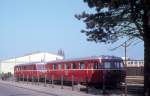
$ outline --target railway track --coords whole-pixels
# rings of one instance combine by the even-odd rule
[[[127,83],[127,89],[128,93],[133,94],[137,94],[137,96],[143,96],[143,91],[144,83],[143,85],[144,81],[144,76],[128,76],[126,77]]]
[[[144,82],[144,76],[128,76],[126,77],[127,83],[136,84],[143,84]]]

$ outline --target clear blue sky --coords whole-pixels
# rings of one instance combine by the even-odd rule
[[[119,45],[119,43],[116,43],[112,45],[98,44],[97,44],[93,42],[88,42],[87,43],[85,34],[81,33],[80,34],[80,30],[85,28],[85,27],[84,23],[74,18],[74,14],[79,13],[80,13],[85,10],[89,10],[87,6],[83,2],[82,0],[28,0],[0,0],[0,58],[9,58],[23,55],[27,53],[31,53],[36,51],[40,51],[57,52],[57,50],[61,48],[65,51],[66,58],[83,57],[87,56],[102,55],[114,55],[123,57],[122,56],[124,55],[123,50],[123,48],[120,48],[115,51],[110,51],[109,49],[114,47],[115,46]],[[135,46],[129,46],[127,55],[133,58],[142,59],[144,54],[143,52],[144,48],[143,47],[143,43],[140,43]]]

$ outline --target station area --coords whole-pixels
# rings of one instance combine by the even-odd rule
[[[40,82],[34,79],[32,79],[28,80],[26,76],[18,80],[14,77],[14,66],[21,64],[23,64],[25,65],[32,62],[34,63],[39,62],[46,62],[63,60],[64,58],[63,56],[56,54],[42,52],[38,52],[36,53],[28,54],[23,56],[6,60],[2,60],[1,63],[1,79],[0,83],[4,84],[8,84],[12,86],[19,87],[27,89],[45,93],[52,94],[58,96],[78,96],[76,95],[83,96],[101,96],[105,95],[112,96],[124,96],[126,92],[125,91],[125,86],[126,86],[125,82],[123,82],[118,86],[114,88],[113,86],[110,88],[103,87],[101,88],[90,87],[85,85],[75,84],[73,78],[69,85],[64,83],[63,79],[58,83],[59,82],[54,82],[52,79],[48,80],[45,78],[44,77],[42,82],[41,80]],[[143,84],[144,80],[143,73],[143,67],[144,63],[143,60],[134,60],[128,59],[126,63],[127,65],[126,78],[125,78],[127,82],[127,92],[128,96],[142,96],[143,92]],[[58,91],[59,89],[59,93]]]

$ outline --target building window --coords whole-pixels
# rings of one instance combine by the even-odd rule
[[[130,61],[128,61],[128,64],[130,64]]]
[[[135,61],[134,64],[137,64],[137,61]]]

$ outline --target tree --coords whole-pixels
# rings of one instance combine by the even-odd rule
[[[89,41],[93,41],[97,43],[102,43],[100,42],[109,43],[113,43],[120,39],[121,38],[125,37],[129,37],[129,39],[132,39],[137,38],[143,41],[144,43],[144,62],[145,60],[144,69],[144,95],[146,96],[150,96],[150,49],[150,0],[83,0],[84,2],[88,4],[89,8],[95,9],[90,13],[83,12],[83,13],[79,15],[75,15],[76,18],[83,21],[86,25],[86,29],[81,31],[81,32],[86,34],[88,38],[86,39]]]

